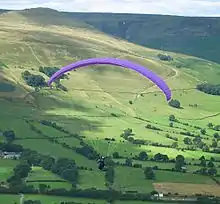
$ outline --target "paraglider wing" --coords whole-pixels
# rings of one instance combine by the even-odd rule
[[[83,67],[90,65],[99,64],[106,64],[118,66],[131,69],[141,74],[149,79],[161,89],[164,93],[166,97],[166,98],[168,102],[171,98],[171,92],[168,86],[163,79],[162,79],[153,72],[144,67],[140,65],[127,60],[120,59],[114,58],[89,58],[91,59],[87,59],[76,62],[63,67],[58,71],[52,75],[48,82],[49,87],[50,86],[52,82],[61,76],[65,73],[69,71],[74,70],[78,68]]]

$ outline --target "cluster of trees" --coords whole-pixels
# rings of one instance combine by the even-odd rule
[[[220,140],[220,134],[216,132],[216,133],[213,134],[213,137],[218,140]]]
[[[69,201],[61,201],[60,204],[62,204],[84,204],[80,202],[80,203],[79,202]],[[96,204],[94,203],[87,203],[90,204]]]
[[[186,164],[184,156],[180,155],[177,155],[176,159],[175,160],[175,168],[171,170],[173,171],[182,172],[184,172],[182,173],[186,172],[186,169],[184,167]],[[148,179],[152,180],[156,179],[156,176],[154,170],[157,170],[157,168],[153,167],[148,167],[144,168],[144,174],[146,179]],[[167,155],[163,155],[159,153],[158,154],[154,156],[159,158],[156,159],[163,159],[167,160],[168,158],[168,157],[166,158]]]
[[[40,75],[32,74],[28,71],[24,71],[22,74],[22,78],[24,79],[27,84],[28,85],[33,87],[37,89],[36,90],[40,88],[48,86],[47,85],[47,84],[44,77]],[[55,71],[55,69],[54,68],[48,69],[50,68],[41,68],[41,72],[42,72],[49,76],[53,74]],[[68,91],[68,89],[60,83],[60,81],[59,79],[55,81],[56,88],[64,91]],[[61,78],[66,78],[66,76],[62,76]]]
[[[127,137],[134,135],[132,129],[130,128],[126,128],[128,129],[125,129],[121,135],[121,137],[125,138],[129,138]]]
[[[126,140],[136,145],[150,145],[159,147],[176,148],[177,148],[176,143],[171,145],[162,144],[157,142],[153,142],[141,139],[136,139],[133,137],[134,133],[133,135],[132,130],[133,129],[129,128],[125,130],[124,131],[121,135],[121,137],[122,137]],[[145,127],[147,128],[155,130],[162,131],[162,130],[156,127],[149,124]]]
[[[159,54],[157,55],[160,60],[165,61],[170,61],[174,59],[169,55],[165,54],[167,55],[163,54]]]
[[[187,137],[185,137],[183,141],[188,146],[185,148],[183,149],[194,151],[199,148],[200,149],[203,151],[213,153],[220,153],[220,148],[218,148],[218,141],[220,140],[220,136],[218,132],[216,132],[213,134],[213,138],[214,137],[211,145],[206,144],[203,140],[208,138],[203,137],[202,139],[201,135],[207,135],[207,133],[206,129],[195,125],[189,125],[188,123],[184,123],[177,120],[174,115],[170,115],[169,117],[169,121],[173,123],[174,122],[182,124],[188,126],[192,127],[199,130],[200,131],[196,133],[192,133],[186,130],[187,131],[181,131],[178,133],[185,136],[189,136]],[[213,125],[212,123],[208,123],[208,128],[216,131],[220,131],[220,125]],[[189,138],[192,137],[194,138]],[[172,125],[173,127],[173,124]],[[210,149],[211,148],[213,149]]]
[[[42,204],[40,200],[27,200],[22,203],[24,204]]]
[[[165,154],[163,154],[159,153],[155,154],[153,158],[149,158],[148,154],[144,151],[141,151],[139,154],[133,157],[134,160],[147,161],[147,160],[161,162],[174,162],[174,160],[169,160],[169,157]],[[114,152],[113,154],[113,158],[124,158],[120,156],[118,152]],[[124,163],[131,164],[133,163],[129,162],[131,160],[132,162],[132,159],[128,158],[126,158],[126,162]],[[130,164],[129,166],[131,166]]]
[[[137,139],[136,139],[132,136],[134,136],[134,134],[131,128],[127,128],[127,130],[126,128],[120,136],[126,140],[134,144],[144,145],[145,144],[145,140]]]
[[[169,157],[167,155],[159,153],[158,153],[154,155],[153,161],[164,162],[169,162]]]
[[[153,180],[156,178],[155,174],[153,170],[154,169],[150,167],[146,167],[144,170],[144,174],[146,179]]]
[[[175,165],[175,170],[179,172],[185,172],[186,170],[187,169],[183,168],[186,164],[184,156],[180,155],[178,155],[176,156]]]
[[[49,77],[50,77],[56,72],[60,69],[56,67],[40,67],[39,70],[39,72],[43,73]],[[55,83],[56,88],[59,89],[63,90],[64,91],[68,91],[68,89],[60,83],[60,79],[68,79],[68,76],[65,74],[63,74],[60,78],[54,81]]]
[[[178,121],[174,115],[169,115],[169,121],[174,122],[178,122]]]
[[[16,152],[16,153],[24,151],[23,150],[23,149],[21,145],[19,145],[11,143],[0,143],[0,149],[1,151],[12,152]]]
[[[204,156],[203,155],[200,159],[200,166],[202,166],[202,168],[195,173],[199,173],[203,175],[215,176],[218,173],[216,167],[215,169],[214,159],[209,159],[211,160],[207,162]]]
[[[21,190],[25,190],[30,189],[33,191],[34,188],[32,186],[26,187],[24,183],[24,178],[26,178],[31,170],[32,165],[36,166],[40,166],[46,170],[47,170],[59,175],[62,178],[72,183],[73,187],[77,184],[78,178],[78,170],[76,166],[75,161],[65,158],[56,159],[52,157],[40,154],[35,151],[25,149],[22,150],[21,160],[20,164],[19,164],[15,167],[13,171],[13,175],[6,181],[10,184],[10,189],[14,192],[18,192]]]
[[[135,193],[122,192],[116,191],[112,189],[106,190],[102,190],[94,188],[88,189],[82,190],[84,189],[78,189],[73,187],[69,190],[63,188],[57,189],[49,189],[45,192],[42,194],[50,195],[66,197],[73,197],[73,198],[77,197],[84,198],[101,199],[110,201],[115,200],[129,200],[150,201],[151,199],[151,194],[142,194],[137,192]],[[30,194],[37,194],[40,193],[32,188],[25,187],[27,188],[23,189],[20,191],[13,191],[4,187],[0,187],[0,192],[3,193],[18,193],[20,192]],[[35,201],[35,204],[40,204],[39,201]],[[29,201],[29,204],[32,202],[32,204],[33,204],[33,201]],[[60,203],[64,202],[65,201],[60,201]]]
[[[185,172],[186,170],[186,168],[184,168],[186,164],[186,162],[184,157],[185,156],[179,155],[174,159],[169,159],[169,157],[165,154],[158,153],[154,155],[154,157],[149,159],[149,157],[146,152],[143,151],[141,152],[133,158],[126,158],[125,161],[124,165],[127,166],[137,168],[142,168],[142,165],[140,164],[133,164],[133,159],[135,160],[146,161],[148,160],[157,162],[170,163],[174,163],[174,168],[170,169],[161,169],[164,170],[170,171]],[[148,167],[153,169],[151,170],[159,170],[158,166],[155,165],[154,167]],[[112,153],[114,154],[112,155],[117,155],[117,158],[121,158],[120,157],[118,153],[119,152]],[[148,170],[147,172],[149,172]]]
[[[208,125],[207,126],[211,129],[216,131],[220,131],[220,125],[215,125],[212,123],[208,123]]]
[[[3,131],[2,135],[4,136],[6,141],[8,142],[6,143],[10,143],[14,141],[16,137],[15,132],[12,130],[6,130],[8,131]]]
[[[189,145],[193,145],[195,149],[196,148],[199,148],[205,151],[209,151],[209,148],[207,144],[203,142],[201,137],[200,136],[196,136],[192,139],[188,137],[185,137],[183,141],[184,141],[185,144]]]
[[[14,190],[23,188],[23,179],[26,178],[31,170],[31,167],[27,162],[23,161],[21,163],[16,166],[13,170],[13,174],[9,179],[8,177],[7,181],[9,184],[10,188]]]
[[[45,87],[47,85],[45,80],[44,77],[43,77],[40,75],[36,75],[32,74],[28,71],[24,71],[22,74],[22,78],[24,79],[27,84],[27,85],[38,88],[43,87]]]
[[[203,84],[196,85],[198,86],[196,87],[197,89],[198,90],[208,94],[215,95],[220,95],[220,84],[216,85],[205,83]]]
[[[49,77],[51,77],[54,73],[58,71],[60,69],[57,67],[39,67],[39,72],[43,73]],[[59,78],[62,79],[68,79],[68,76],[65,74],[64,74]]]

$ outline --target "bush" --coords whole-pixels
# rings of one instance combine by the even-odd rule
[[[171,57],[172,56],[162,54],[159,54],[157,55],[160,60],[165,61],[170,61],[174,59]]]
[[[170,102],[169,100],[169,105],[172,107],[177,108],[181,108],[181,104],[178,100],[174,99],[173,98]]]

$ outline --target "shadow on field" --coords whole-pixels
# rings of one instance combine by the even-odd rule
[[[35,99],[37,106],[37,108],[41,111],[43,111],[44,109],[45,112],[51,110],[59,109],[60,108],[65,109],[74,110],[82,112],[88,112],[92,109],[91,108],[84,106],[81,101],[72,100],[68,100],[64,98],[61,97],[63,96],[56,96],[56,99],[54,95],[50,96],[48,95],[44,95],[44,93],[38,92],[32,92],[32,94],[31,94]]]

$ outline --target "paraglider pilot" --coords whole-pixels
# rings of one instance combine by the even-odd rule
[[[99,169],[102,170],[104,169],[105,165],[105,157],[101,156],[103,157],[101,157],[97,160],[98,166]]]

